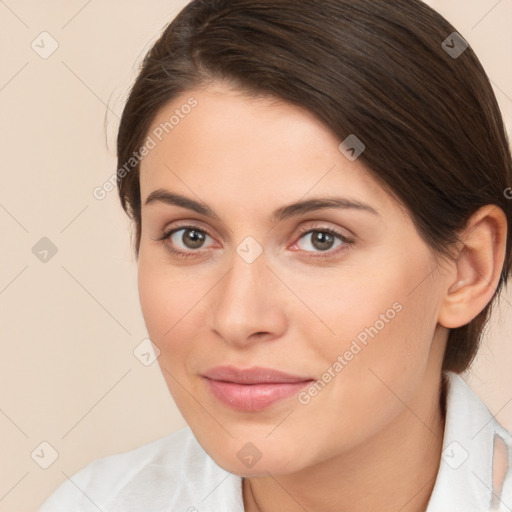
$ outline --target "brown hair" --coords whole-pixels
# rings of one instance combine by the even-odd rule
[[[126,164],[141,146],[158,111],[177,95],[215,80],[222,80],[251,94],[275,97],[305,107],[320,119],[342,140],[353,133],[367,146],[360,158],[375,178],[410,214],[422,238],[436,254],[446,255],[470,217],[481,206],[494,203],[506,213],[509,228],[512,222],[512,203],[505,192],[511,186],[512,164],[509,146],[498,104],[485,72],[470,46],[457,57],[441,45],[448,38],[450,48],[455,46],[454,39],[449,37],[456,30],[443,17],[418,0],[195,0],[187,5],[167,27],[145,57],[124,109],[118,134],[118,189],[122,205],[135,224],[135,251],[138,257],[141,231],[141,203],[139,183],[139,163],[136,158],[127,173]],[[493,300],[467,325],[450,330],[442,369],[460,372],[466,369],[474,358],[493,302],[507,279],[511,266],[512,232],[508,229],[505,262]]]

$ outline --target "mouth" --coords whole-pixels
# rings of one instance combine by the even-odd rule
[[[223,404],[233,409],[241,411],[254,412],[263,410],[275,403],[295,395],[304,387],[315,381],[311,377],[307,377],[289,374],[269,368],[253,367],[244,369],[231,366],[219,366],[206,371],[202,376],[213,396]]]

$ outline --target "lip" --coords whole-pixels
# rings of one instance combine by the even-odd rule
[[[263,410],[278,401],[282,400],[298,393],[300,389],[314,381],[311,377],[292,375],[275,369],[259,367],[239,368],[232,366],[219,366],[204,372],[202,376],[213,395],[224,404],[231,408],[242,411],[254,412]]]

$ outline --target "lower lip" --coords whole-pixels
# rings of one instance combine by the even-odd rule
[[[254,412],[263,410],[278,401],[289,397],[298,393],[304,387],[314,381],[313,380],[288,383],[268,383],[247,385],[209,379],[205,378],[208,385],[214,396],[227,406],[237,410]]]

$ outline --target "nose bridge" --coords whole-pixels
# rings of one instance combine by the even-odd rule
[[[246,235],[234,248],[231,260],[231,268],[226,278],[226,283],[224,286],[224,295],[228,300],[231,296],[234,300],[242,299],[246,300],[252,298],[257,299],[257,295],[262,291],[258,289],[258,284],[267,278],[265,274],[269,272],[267,265],[267,254],[264,250],[263,245],[251,235]]]
[[[273,292],[270,284],[272,273],[267,267],[267,260],[262,246],[252,237],[247,237],[234,249],[231,266],[227,274],[218,286],[214,300],[213,327],[223,338],[231,342],[241,344],[246,343],[249,337],[255,333],[271,333],[275,335],[280,323],[278,320],[280,313],[276,303],[277,297]]]
[[[262,252],[257,256],[254,255],[254,249],[247,247],[247,242],[240,243],[232,257],[231,266],[229,271],[224,280],[224,284],[220,287],[218,301],[219,306],[228,311],[232,317],[235,312],[245,315],[244,310],[249,310],[256,314],[259,308],[257,303],[262,299],[261,294],[264,290],[264,287],[260,286],[266,280],[264,274],[270,271],[266,268],[266,259]]]

